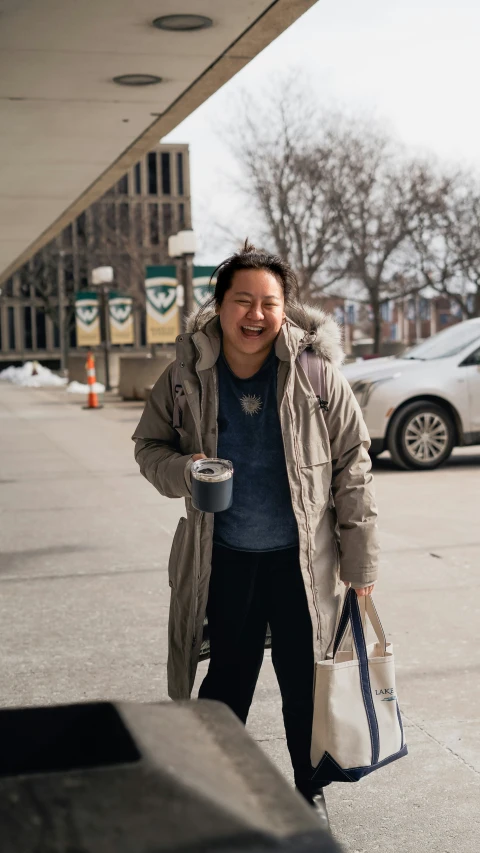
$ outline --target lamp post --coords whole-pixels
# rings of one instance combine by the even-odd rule
[[[168,241],[168,254],[172,258],[181,260],[181,276],[183,287],[183,301],[182,324],[182,330],[185,331],[187,319],[194,309],[193,286],[193,261],[196,248],[196,236],[193,230],[183,230],[170,237]]]
[[[108,266],[96,268],[92,270],[92,285],[99,288],[101,317],[103,317],[104,325],[103,346],[104,354],[105,376],[105,385],[106,391],[111,391],[109,364],[110,335],[109,322],[109,312],[108,297],[109,285],[111,285],[114,279],[114,272],[112,267]]]
[[[58,309],[60,349],[60,365],[62,377],[66,375],[68,363],[68,343],[67,334],[66,311],[65,276],[65,251],[60,249],[59,256],[59,261],[57,269],[58,281]]]

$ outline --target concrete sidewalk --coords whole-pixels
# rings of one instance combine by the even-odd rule
[[[130,437],[142,411],[138,405],[111,401],[101,411],[85,411],[62,390],[32,390],[0,384],[0,705],[9,706],[109,698],[155,701],[166,698],[166,632],[169,594],[166,572],[171,538],[184,504],[161,497],[137,472]],[[461,853],[478,849],[480,789],[480,656],[478,640],[480,619],[480,454],[477,449],[457,452],[449,467],[428,474],[400,473],[380,459],[376,468],[377,492],[381,515],[382,577],[375,598],[385,626],[395,646],[399,692],[410,756],[356,785],[333,786],[326,793],[335,834],[349,853],[392,850],[432,853]],[[270,660],[265,659],[248,729],[287,776],[291,776],[284,738],[279,699]]]

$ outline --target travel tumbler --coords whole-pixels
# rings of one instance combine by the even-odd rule
[[[195,461],[191,469],[191,486],[193,506],[200,511],[213,513],[224,511],[232,505],[233,485],[233,467],[231,461],[215,458],[208,458]]]

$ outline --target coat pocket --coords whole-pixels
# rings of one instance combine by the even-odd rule
[[[182,549],[186,529],[187,521],[186,517],[180,517],[173,539],[168,565],[168,573],[169,585],[171,588],[175,588],[175,581],[177,574],[177,568]]]
[[[299,467],[303,494],[309,505],[309,512],[317,515],[329,502],[332,472],[330,445],[325,442],[319,433],[299,443]]]
[[[316,465],[322,465],[331,461],[331,450],[329,437],[324,418],[324,414],[320,409],[316,398],[308,397],[302,401],[298,408],[297,419],[298,450],[300,467],[308,467]]]

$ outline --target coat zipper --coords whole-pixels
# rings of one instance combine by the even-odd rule
[[[287,396],[287,403],[289,410],[291,421],[293,439],[296,457],[297,475],[300,488],[301,501],[303,509],[307,531],[308,540],[307,563],[307,568],[310,578],[314,607],[317,619],[317,640],[320,640],[320,614],[317,602],[314,577],[311,565],[311,536],[301,480],[298,447],[296,431],[294,428],[294,420],[289,397],[285,386],[284,397]],[[287,474],[288,476],[288,467]]]
[[[199,513],[195,521],[194,548],[195,553],[194,564],[193,591],[193,623],[192,644],[192,648],[195,646],[197,637],[196,632],[196,624],[198,612],[198,589],[200,565],[200,550],[201,524],[203,517],[203,513]]]
[[[193,600],[194,598],[193,615],[192,649],[195,646],[197,638],[196,631],[196,627],[199,603],[198,598],[198,592],[200,568],[200,549],[201,527],[203,519],[203,513],[199,513],[195,521],[194,556]],[[203,452],[203,441],[201,428],[202,422],[204,402],[204,385],[196,364],[195,369],[199,381],[200,389],[200,422],[198,426],[198,431],[200,443],[200,452]],[[218,401],[216,401],[216,407],[218,410]]]

